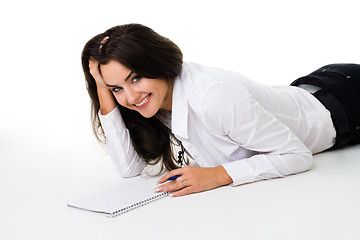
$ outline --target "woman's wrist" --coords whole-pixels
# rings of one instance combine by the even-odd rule
[[[216,171],[217,180],[219,184],[219,186],[222,186],[227,185],[233,182],[232,178],[230,177],[225,169],[222,165],[215,167]]]
[[[116,103],[113,95],[109,87],[98,87],[97,90],[100,106],[101,111],[102,115],[105,115],[112,111],[116,106]]]

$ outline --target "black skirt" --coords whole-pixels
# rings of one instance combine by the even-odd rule
[[[300,78],[291,83],[291,85],[307,89],[308,86],[315,86],[315,90],[311,92],[329,111],[331,115],[336,132],[336,142],[333,148],[337,148],[349,144],[360,143],[360,65],[356,64],[329,64],[315,71],[310,74]]]

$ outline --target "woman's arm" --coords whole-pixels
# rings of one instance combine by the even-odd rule
[[[125,125],[120,112],[119,108],[116,107],[115,109],[106,115],[99,113],[99,117],[106,136],[106,148],[108,153],[115,164],[119,172],[122,177],[133,177],[139,175],[144,169],[148,165],[140,157],[134,149],[131,141],[129,132]]]
[[[96,83],[98,96],[101,110],[102,114],[105,115],[112,111],[116,106],[116,103],[113,95],[109,87],[105,83],[99,70],[99,62],[93,59],[89,59],[89,69],[91,74],[95,80]]]
[[[104,81],[99,70],[99,63],[92,59],[89,62],[90,73],[96,81],[98,97],[99,97],[100,107],[99,117],[106,136],[106,146],[107,152],[110,156],[115,164],[122,177],[132,177],[141,173],[146,166],[146,164],[137,154],[132,145],[129,133],[123,121],[120,111],[117,107],[115,100],[111,91]]]
[[[205,95],[201,113],[205,124],[208,130],[216,134],[226,137],[237,144],[242,148],[259,153],[251,157],[245,159],[241,159],[226,163],[214,168],[198,168],[180,169],[172,171],[160,179],[159,183],[164,183],[168,177],[175,175],[182,175],[177,180],[168,182],[154,190],[156,191],[175,191],[172,196],[179,196],[191,193],[207,190],[231,183],[235,185],[247,183],[262,180],[280,177],[305,171],[311,167],[312,163],[312,154],[294,133],[284,124],[266,109],[257,101],[253,97],[244,87],[239,86],[238,88],[232,84],[223,84],[208,90]]]
[[[181,175],[178,178],[163,185],[157,187],[153,192],[159,192],[163,191],[172,192],[171,195],[173,197],[177,197],[185,195],[192,193],[204,191],[212,189],[232,183],[232,179],[227,173],[223,166],[212,167],[206,168],[202,167],[198,167],[186,166],[186,167],[173,170],[168,173],[161,178],[157,183],[162,184],[166,182],[168,178],[177,175]]]
[[[267,179],[276,178],[305,171],[311,168],[313,159],[311,152],[289,127],[278,119],[272,112],[276,112],[280,114],[286,109],[278,109],[278,105],[285,106],[276,102],[280,100],[283,101],[289,101],[289,106],[292,106],[291,97],[281,98],[277,98],[273,95],[261,96],[261,102],[267,105],[267,109],[242,85],[236,87],[232,84],[223,84],[222,86],[214,87],[207,92],[207,101],[203,101],[202,112],[208,129],[220,135],[226,136],[242,148],[259,153],[251,157],[222,164],[233,181],[234,185],[252,182]],[[208,97],[215,96],[226,98],[226,102],[222,103],[216,99]],[[294,108],[292,116],[283,116],[296,118],[298,109]]]

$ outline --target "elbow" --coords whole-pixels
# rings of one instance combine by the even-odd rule
[[[118,171],[123,178],[128,178],[135,177],[141,174],[147,165],[144,161],[139,161],[141,162],[134,162],[131,164],[126,164],[120,165],[122,164],[117,164],[117,167]]]
[[[122,172],[120,172],[121,177],[124,178],[130,178],[138,176],[140,173],[136,174],[132,174],[131,172],[131,174]]]
[[[127,168],[118,168],[119,174],[120,172],[121,177],[126,178],[130,178],[135,177],[141,174],[142,170],[141,168],[141,170],[136,168],[132,168],[131,167]]]
[[[127,159],[119,154],[110,154],[110,156],[118,171],[121,177],[125,178],[129,178],[134,177],[140,175],[145,168],[146,167],[146,163],[140,159],[133,156],[131,156],[132,160],[133,161],[127,161]]]
[[[311,169],[313,165],[313,155],[310,151],[308,152],[307,152],[303,154],[302,155],[302,160],[300,166],[299,172],[303,172],[307,171]]]

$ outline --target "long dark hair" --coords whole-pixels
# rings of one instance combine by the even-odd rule
[[[178,46],[168,39],[158,34],[151,29],[140,24],[127,24],[113,27],[102,33],[97,35],[88,41],[85,46],[82,53],[82,65],[85,76],[87,89],[91,100],[91,117],[93,130],[98,140],[102,141],[106,141],[106,137],[102,128],[98,115],[100,107],[95,80],[89,72],[89,60],[91,56],[101,64],[105,64],[112,60],[117,61],[136,73],[147,78],[163,78],[169,81],[174,81],[175,78],[180,75],[182,67],[182,53]],[[128,109],[117,103],[126,126],[129,131],[133,146],[136,152],[149,164],[156,164],[162,159],[163,165],[168,171],[177,168],[171,151],[172,135],[170,130],[155,116],[148,118],[144,117],[136,111]],[[106,36],[108,39],[104,45],[100,43]]]

